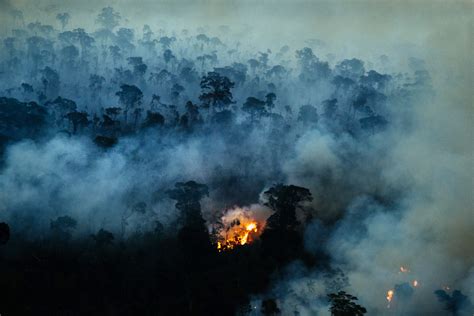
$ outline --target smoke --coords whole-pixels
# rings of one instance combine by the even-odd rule
[[[349,144],[313,133],[303,136],[297,145],[297,157],[290,162],[285,170],[292,181],[311,188],[316,196],[314,208],[333,209],[346,213],[330,233],[308,226],[306,241],[311,240],[308,250],[316,248],[328,237],[329,241],[325,246],[332,258],[332,267],[343,269],[348,279],[348,285],[341,287],[357,296],[370,315],[417,315],[421,314],[444,315],[433,293],[435,289],[446,287],[459,289],[471,298],[474,294],[472,284],[474,260],[472,249],[474,218],[472,214],[473,165],[472,126],[472,93],[467,92],[466,87],[472,84],[472,73],[465,72],[473,66],[467,55],[469,51],[465,44],[447,36],[463,38],[469,34],[466,20],[459,24],[445,17],[445,27],[440,35],[430,34],[427,39],[430,43],[424,53],[433,77],[435,98],[419,97],[412,112],[414,123],[411,130],[393,129],[382,139],[375,140],[366,148],[359,148],[363,158],[354,163],[344,164],[339,156]],[[280,299],[285,312],[291,312],[291,306],[304,306],[301,315],[326,314],[328,307],[316,298],[327,294],[327,288],[321,288],[321,284],[332,278],[309,271],[298,271],[297,276],[277,280],[272,295]],[[409,299],[387,308],[386,293],[396,285],[417,280],[419,284]],[[363,195],[374,190],[382,190],[390,196],[397,196],[403,190],[402,199],[395,204],[378,201]],[[399,274],[399,268],[403,264],[410,268],[409,274]],[[319,179],[325,172],[330,175],[331,181],[323,183]],[[457,51],[451,40],[461,45]],[[347,157],[350,162],[355,157]]]
[[[308,38],[322,39],[317,52],[332,64],[346,57],[359,57],[365,61],[367,69],[376,68],[395,74],[411,71],[408,57],[415,56],[424,60],[423,67],[431,74],[433,94],[421,93],[405,104],[403,98],[396,94],[387,101],[386,110],[391,116],[390,128],[363,141],[344,134],[336,135],[323,128],[296,127],[284,133],[276,133],[269,123],[245,133],[230,128],[223,133],[219,126],[190,137],[159,132],[123,138],[112,150],[103,151],[86,138],[58,136],[37,142],[25,141],[9,146],[0,175],[0,219],[10,223],[14,230],[32,238],[49,230],[50,220],[66,214],[78,220],[78,235],[87,235],[104,227],[113,232],[126,234],[148,231],[155,219],[167,225],[177,218],[176,210],[164,192],[176,182],[191,179],[210,185],[211,195],[203,201],[203,212],[208,221],[230,206],[255,204],[264,188],[280,181],[309,188],[314,198],[310,206],[312,221],[304,231],[306,251],[318,255],[322,252],[329,254],[331,273],[309,269],[299,262],[292,263],[275,277],[269,292],[255,298],[255,306],[264,295],[275,297],[284,315],[297,311],[302,315],[329,315],[326,293],[343,289],[356,296],[369,314],[444,315],[432,291],[447,286],[474,298],[474,254],[471,249],[474,238],[473,193],[472,98],[471,21],[472,3],[459,1],[449,7],[441,2],[355,2],[342,6],[325,2],[290,4],[283,1],[272,1],[265,4],[207,1],[195,3],[146,1],[139,5],[116,0],[113,4],[128,20],[124,23],[138,30],[146,22],[156,30],[166,26],[175,32],[208,24],[208,29],[217,33],[219,25],[230,24],[232,31],[227,40],[231,43],[236,37],[244,43],[242,60],[247,58],[248,51],[280,48],[284,43],[300,49]],[[14,5],[24,11],[26,21],[31,15],[53,24],[55,13],[67,8],[72,14],[72,27],[97,28],[91,12],[97,12],[105,3],[38,1],[39,16],[30,1],[17,1]],[[311,90],[289,84],[278,97],[280,114],[285,104],[291,104],[296,114],[299,105],[309,101],[318,104],[330,96],[327,87]],[[420,282],[411,296],[387,308],[386,292],[396,286],[414,280]],[[259,88],[237,87],[234,98],[240,103]],[[139,202],[145,202],[145,215],[141,218],[131,211]],[[389,55],[390,64],[383,64],[378,61],[380,54]],[[12,9],[12,1],[0,1],[0,8]],[[399,273],[399,266],[408,266],[411,272]],[[196,87],[188,89],[190,97],[196,94]],[[129,224],[123,232],[123,218]]]

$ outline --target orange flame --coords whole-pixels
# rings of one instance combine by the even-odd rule
[[[222,251],[234,249],[235,247],[251,243],[260,236],[263,231],[265,224],[265,220],[261,218],[253,211],[247,208],[241,208],[237,207],[233,209],[227,210],[221,218],[222,227],[220,227],[217,233],[217,248],[219,252]]]
[[[386,298],[388,302],[387,308],[390,308],[390,303],[392,302],[394,294],[394,290],[390,289],[392,290],[388,290],[386,296]]]

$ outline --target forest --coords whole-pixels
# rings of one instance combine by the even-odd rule
[[[422,266],[411,251],[383,254],[389,243],[409,244],[412,237],[418,251],[435,239],[428,228],[421,238],[403,226],[411,209],[426,208],[431,199],[417,189],[418,179],[395,153],[418,129],[420,100],[434,104],[437,92],[425,61],[415,56],[406,60],[407,68],[396,72],[387,54],[368,61],[350,56],[341,60],[330,54],[319,54],[325,42],[309,38],[303,46],[260,50],[241,41],[231,26],[160,29],[146,24],[139,28],[128,27],[126,13],[107,5],[94,13],[95,27],[71,27],[74,11],[54,11],[51,23],[28,20],[20,9],[8,10],[9,28],[2,34],[0,56],[0,274],[0,314],[5,315],[463,315],[473,315],[472,293],[459,273],[441,275]],[[467,272],[470,259],[458,260],[457,269]],[[445,263],[443,254],[434,255],[427,260]]]

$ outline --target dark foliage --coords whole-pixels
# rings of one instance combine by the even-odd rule
[[[3,222],[1,223],[0,224],[0,245],[5,245],[8,241],[10,238],[10,230],[9,225]]]
[[[454,290],[450,296],[446,291],[442,290],[437,290],[433,293],[436,295],[439,302],[444,304],[444,310],[448,311],[452,315],[468,315],[474,311],[474,307],[471,303],[468,297],[463,294],[458,290]]]
[[[332,316],[359,316],[363,315],[367,312],[365,308],[353,302],[358,300],[357,297],[351,295],[343,291],[339,291],[338,293],[332,293],[327,295],[331,304],[330,311]]]

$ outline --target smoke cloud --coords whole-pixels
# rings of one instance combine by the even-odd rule
[[[324,265],[309,268],[300,261],[291,262],[273,276],[269,290],[253,296],[251,306],[258,310],[262,299],[274,296],[284,316],[297,311],[302,315],[329,315],[326,293],[342,290],[357,296],[370,315],[445,315],[433,292],[443,287],[460,290],[474,300],[474,284],[473,148],[472,71],[472,3],[464,0],[449,4],[441,1],[359,1],[351,3],[318,1],[269,1],[254,3],[250,1],[145,1],[139,2],[111,1],[111,5],[122,15],[124,25],[133,29],[138,39],[145,23],[155,31],[165,29],[168,35],[179,37],[183,29],[199,35],[198,29],[220,37],[224,44],[242,49],[235,57],[220,51],[218,67],[246,61],[269,49],[272,61],[278,61],[290,70],[276,85],[277,103],[274,112],[282,117],[277,129],[274,121],[263,119],[260,126],[230,127],[215,125],[191,135],[161,130],[126,135],[112,149],[101,149],[87,136],[69,137],[52,130],[39,140],[22,140],[6,146],[0,172],[0,219],[10,224],[12,230],[29,238],[47,235],[53,218],[67,214],[78,221],[77,237],[87,236],[103,228],[123,236],[151,231],[156,220],[168,228],[178,218],[177,211],[165,192],[179,181],[194,180],[209,185],[210,195],[202,201],[203,214],[208,223],[220,217],[223,211],[234,206],[255,209],[267,187],[281,182],[306,187],[314,198],[298,215],[300,220],[311,218],[303,231],[305,249]],[[389,74],[395,84],[386,89],[386,98],[377,110],[389,119],[389,126],[382,132],[363,137],[351,134],[325,120],[323,103],[335,94],[328,81],[309,86],[297,84],[299,67],[294,51],[308,45],[309,40],[316,55],[332,69],[344,59],[357,58],[363,60],[365,69]],[[54,24],[57,29],[56,12],[71,11],[70,28],[83,27],[90,33],[97,28],[96,13],[107,4],[101,1],[23,1],[0,1],[2,37],[21,25],[8,12],[22,10],[25,20]],[[103,104],[93,104],[86,94],[64,84],[60,95],[76,100],[79,109],[101,114],[101,107],[117,105],[118,84],[110,83],[110,91],[104,91]],[[253,95],[262,99],[269,90],[267,82],[255,80],[233,88],[237,108]],[[307,126],[298,116],[302,105],[313,104],[319,113],[318,126]],[[418,281],[409,298],[399,294],[389,306],[385,294],[397,285]],[[145,104],[158,89],[165,103],[171,103],[171,86],[142,86]],[[172,47],[178,59],[197,57],[193,49],[181,42]],[[12,75],[0,85],[2,91],[21,85],[26,73]],[[196,103],[200,92],[198,81],[186,84],[184,95]],[[416,70],[430,73],[422,88],[416,87]],[[89,77],[77,71],[82,91],[87,90]],[[291,46],[291,54],[274,57],[283,45]],[[151,71],[157,56],[142,54]],[[247,113],[236,111],[236,122],[247,122]],[[146,211],[138,215],[132,211],[142,201]],[[59,72],[63,81],[69,80],[65,72]],[[33,86],[41,86],[40,80],[34,78]],[[114,67],[108,65],[99,71],[106,72]],[[409,272],[400,272],[400,266],[408,267]]]

